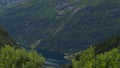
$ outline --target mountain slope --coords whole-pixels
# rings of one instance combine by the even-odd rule
[[[120,61],[117,59],[120,58],[120,49],[119,51],[120,47],[119,49],[120,45],[120,35],[118,35],[113,37],[109,39],[108,39],[102,43],[94,45],[95,46],[90,47],[85,50],[82,51],[78,53],[77,54],[72,60],[72,64],[70,65],[66,65],[66,67],[64,68],[80,68],[78,67],[83,68],[85,67],[90,68],[95,68],[93,67],[98,68],[100,67],[105,68],[107,67],[108,68],[112,67],[119,68],[119,65]],[[115,66],[112,66],[113,65]]]
[[[0,27],[0,48],[6,45],[10,45],[14,47],[16,47],[16,45],[13,40],[9,37],[7,31]]]
[[[94,43],[99,43],[103,41],[104,39],[109,37],[120,33],[119,29],[120,23],[120,19],[119,21],[120,15],[120,4],[119,6],[120,1],[118,0],[99,0],[101,1],[95,0],[41,0],[33,1],[35,0],[31,0],[25,3],[19,4],[17,6],[7,9],[3,12],[1,12],[0,20],[0,24],[9,30],[11,36],[17,40],[17,42],[27,45],[30,45],[30,47],[35,48],[40,48],[52,50],[55,50],[63,52],[75,52],[83,49]]]
[[[60,31],[57,35],[53,37],[52,42],[51,40],[49,41],[54,43],[50,44],[47,45],[55,45],[54,48],[57,45],[58,48],[65,48],[62,50],[66,50],[71,49],[73,52],[74,48],[76,50],[78,50],[80,47],[81,49],[87,46],[85,45],[91,45],[95,43],[99,43],[99,42],[104,40],[104,39],[113,35],[118,34],[120,33],[119,29],[120,23],[119,18],[120,18],[119,14],[120,10],[119,9],[120,5],[118,5],[120,2],[119,2],[115,0],[116,1],[111,1],[106,3],[106,2],[99,5],[97,5],[94,7],[88,7],[79,11],[78,13],[71,18],[71,20],[68,20],[68,22],[63,30]],[[69,47],[67,46],[65,45],[69,45]]]

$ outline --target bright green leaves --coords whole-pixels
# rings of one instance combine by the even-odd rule
[[[80,61],[77,61],[73,60],[73,68],[92,68],[93,63],[94,61],[93,56],[94,58],[94,49],[95,48],[91,47],[86,50],[84,50],[84,51],[80,53]]]
[[[119,49],[114,49],[110,51],[103,54],[97,55],[96,58],[96,65],[95,63],[96,67],[97,68],[119,68],[120,66],[120,60],[119,62],[120,58],[120,54],[118,50]]]
[[[119,49],[113,49],[108,52],[107,52],[100,54],[99,54],[95,56],[94,53],[94,48],[91,47],[89,48],[88,49],[83,51],[84,52],[81,52],[80,56],[80,60],[75,60],[74,58],[72,62],[73,64],[73,68],[119,68],[120,66],[120,54],[118,50]]]
[[[34,51],[29,51],[29,52],[23,49],[18,49],[16,50],[12,48],[9,46],[5,46],[5,47],[1,49],[0,54],[0,67],[3,68],[43,68],[44,61],[45,59],[40,55]]]

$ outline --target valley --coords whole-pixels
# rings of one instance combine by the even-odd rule
[[[15,68],[28,68],[32,67],[39,68],[93,68],[119,68],[120,66],[120,60],[119,62],[120,56],[120,50],[119,52],[120,46],[120,29],[120,1],[118,0],[0,0],[0,45],[1,53],[0,60],[4,60],[4,63],[0,61],[0,67],[6,68],[12,68],[11,65]],[[6,63],[10,66],[6,67]]]
[[[2,12],[1,13],[0,19],[0,24],[8,30],[10,34],[16,41],[17,42],[27,45],[32,48],[35,49],[35,48],[46,49],[54,51],[58,51],[68,53],[72,53],[77,52],[86,48],[95,43],[99,43],[103,41],[107,38],[113,36],[117,34],[120,34],[119,28],[120,25],[119,20],[120,16],[119,5],[119,0],[111,1],[113,0],[105,0],[97,1],[99,0],[92,1],[86,0],[84,1],[74,0],[67,1],[69,0],[41,0],[33,1],[35,0],[30,0],[24,3],[16,4],[18,5],[7,9],[6,9]]]

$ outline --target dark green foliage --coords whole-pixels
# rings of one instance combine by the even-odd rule
[[[7,45],[8,46],[6,46],[0,50],[0,67],[3,68],[43,68],[45,59],[44,60],[43,56],[40,55],[34,51],[29,51],[29,52],[23,49],[19,49],[15,50],[15,49]]]
[[[119,62],[120,58],[120,49],[119,51],[120,47],[119,49],[120,45],[120,35],[117,35],[109,39],[104,41],[103,43],[94,45],[94,46],[82,51],[83,52],[78,53],[75,57],[72,62],[72,68],[119,68],[120,66],[120,60]],[[69,66],[68,68],[70,68]]]
[[[99,54],[110,50],[114,48],[117,48],[120,44],[120,35],[118,35],[114,37],[103,42],[104,43],[94,45],[95,47],[95,54]]]
[[[95,55],[106,52],[114,48],[115,48],[119,47],[120,43],[120,35],[117,35],[113,37],[109,39],[108,39],[103,42],[99,44],[94,45],[92,45],[96,48],[94,49]],[[77,54],[75,57],[76,62],[77,61],[81,59],[80,56],[80,54]]]
[[[6,45],[10,44],[12,46],[17,47],[16,43],[8,36],[8,32],[4,29],[1,27],[0,28],[0,48],[4,46],[2,45]]]

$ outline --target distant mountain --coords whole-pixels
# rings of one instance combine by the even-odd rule
[[[0,5],[4,5],[13,4],[21,1],[23,0],[0,0]]]
[[[107,38],[117,34],[120,34],[120,9],[120,1],[118,0],[30,0],[25,3],[19,4],[16,5],[16,6],[9,8],[2,12],[0,12],[0,24],[6,28],[7,28],[10,33],[10,35],[18,42],[27,45],[29,45],[29,47],[36,48],[40,49],[39,48],[58,51],[69,53],[78,51],[83,49],[95,43],[99,43],[103,41]]]
[[[5,9],[8,8],[12,7],[20,3],[23,3],[28,0],[0,0],[0,11]]]

